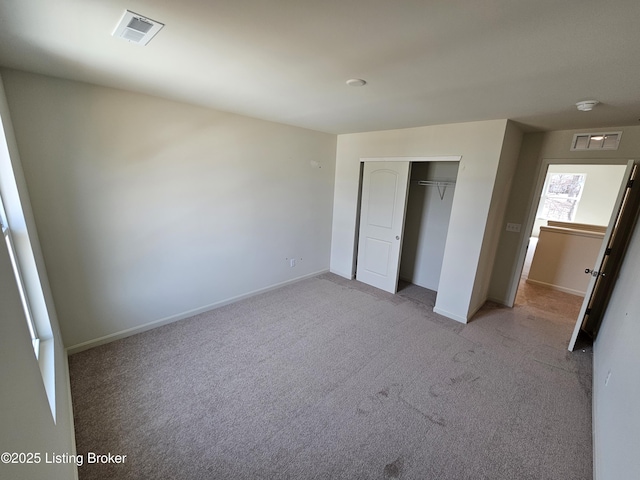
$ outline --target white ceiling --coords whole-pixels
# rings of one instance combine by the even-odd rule
[[[0,0],[0,65],[13,68],[136,91],[269,120],[334,133],[344,133],[470,121],[509,118],[531,129],[547,130],[635,125],[640,117],[640,0],[125,0]],[[110,35],[126,9],[167,24],[146,47],[137,46]],[[574,103],[594,98],[602,102],[591,113],[578,112]],[[346,79],[365,78],[369,84],[360,88],[345,86]]]

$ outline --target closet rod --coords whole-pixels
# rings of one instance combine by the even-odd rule
[[[425,186],[455,186],[455,182],[453,181],[447,181],[427,180],[416,180],[415,182],[420,185]]]
[[[443,200],[446,190],[446,186],[455,186],[455,181],[449,181],[427,180],[416,180],[415,183],[422,186],[437,186],[440,198]]]

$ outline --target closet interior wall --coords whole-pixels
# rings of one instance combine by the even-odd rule
[[[404,237],[401,257],[400,278],[411,283],[437,292],[442,265],[447,234],[455,189],[455,185],[444,187],[420,185],[416,182],[423,180],[441,181],[446,180],[455,182],[458,170],[459,162],[414,162],[412,166],[410,183],[405,220]]]

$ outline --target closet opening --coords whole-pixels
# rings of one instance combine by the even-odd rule
[[[417,295],[433,306],[438,289],[454,196],[460,157],[426,160],[400,158],[373,159],[362,162],[362,176],[358,218],[359,222],[356,258],[356,279],[362,282],[391,293],[400,292],[410,296]]]
[[[431,291],[421,293],[427,297],[431,296],[434,305],[438,288],[452,207],[459,162],[416,162],[412,165],[405,217],[404,238],[401,254],[399,291],[405,291],[413,285]]]

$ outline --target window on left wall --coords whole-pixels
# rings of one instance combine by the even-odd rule
[[[24,311],[28,329],[30,334],[35,355],[39,360],[40,350],[40,341],[31,311],[30,306],[25,287],[23,278],[18,261],[13,241],[4,208],[0,198],[0,223],[3,235],[8,251]]]
[[[56,358],[62,355],[57,350],[63,348],[54,335],[55,313],[52,303],[47,300],[45,291],[48,287],[44,273],[44,262],[39,247],[29,200],[14,133],[11,122],[3,84],[0,77],[0,217],[2,221],[2,236],[6,244],[12,265],[27,324],[36,361],[40,371],[47,399],[54,423],[56,422]]]

